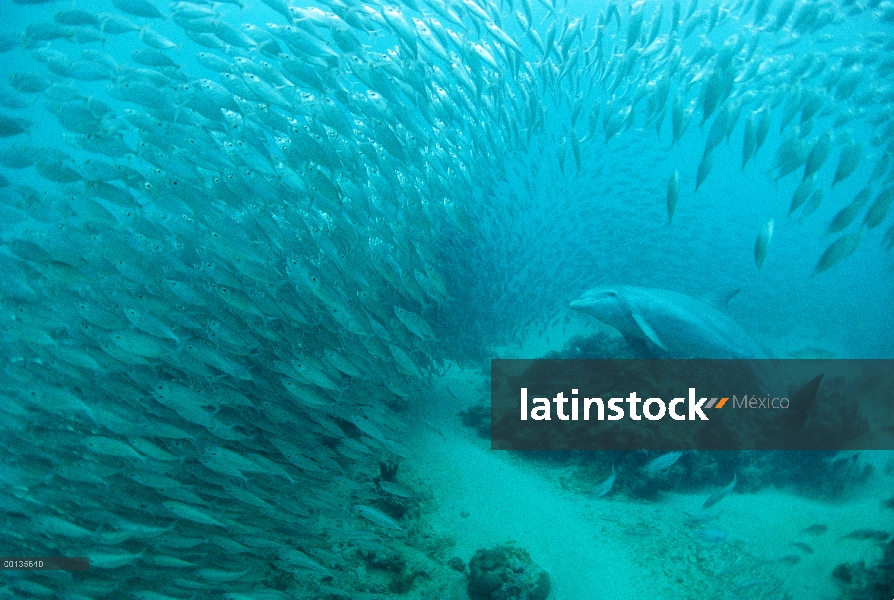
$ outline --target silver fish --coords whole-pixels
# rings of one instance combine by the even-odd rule
[[[755,263],[759,271],[761,270],[767,255],[774,228],[774,222],[771,218],[762,228],[757,238],[754,249],[754,255]]]
[[[646,473],[651,476],[662,472],[677,462],[682,455],[682,451],[673,451],[662,455],[654,459],[647,464],[645,468]]]
[[[378,526],[397,532],[402,537],[407,537],[407,531],[395,520],[383,512],[375,508],[363,505],[356,505],[352,508],[356,514]]]
[[[613,463],[612,465],[610,475],[602,482],[594,487],[591,493],[594,497],[605,497],[612,489],[616,479],[616,471]]]
[[[702,506],[704,510],[718,503],[733,491],[737,484],[737,474],[734,472],[734,478],[731,483],[715,492],[707,498]]]

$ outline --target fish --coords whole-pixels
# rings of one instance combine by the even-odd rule
[[[706,148],[698,167],[697,172],[695,190],[697,192],[699,188],[707,178],[712,168],[713,168],[714,158],[713,150]]]
[[[667,195],[666,202],[668,217],[668,224],[672,221],[673,217],[679,198],[679,173],[675,171],[668,180],[667,189]]]
[[[606,496],[613,488],[616,478],[616,473],[614,464],[612,464],[610,475],[604,480],[593,488],[591,495],[598,498]]]
[[[743,146],[741,166],[743,171],[754,154],[756,147],[756,113],[752,112],[748,117],[745,127],[745,131],[743,137]]]
[[[631,347],[647,356],[673,358],[767,358],[766,354],[732,318],[728,316],[718,307],[734,295],[729,294],[713,303],[670,290],[622,285],[593,288],[571,303],[571,308],[585,313],[618,330]]]
[[[812,547],[804,542],[798,541],[791,543],[802,551],[807,554],[814,554],[814,551]]]
[[[804,178],[793,195],[788,214],[791,215],[806,202],[807,202],[813,192],[816,180],[815,174]]]
[[[100,436],[88,436],[83,443],[93,452],[103,455],[137,459],[143,461],[146,459],[126,443],[116,439]]]
[[[172,501],[167,501],[162,503],[164,507],[177,517],[188,520],[193,522],[221,527],[227,526],[199,508],[188,504]]]
[[[673,451],[662,455],[652,460],[645,466],[645,470],[648,475],[655,475],[664,471],[678,461],[682,455],[682,452],[678,451]]]
[[[804,178],[810,177],[820,169],[827,159],[831,151],[832,143],[832,131],[828,130],[825,134],[819,137],[814,143],[808,155],[805,163]]]
[[[378,480],[377,487],[388,494],[402,498],[413,498],[414,496],[413,492],[406,488],[396,483],[384,480]]]
[[[435,335],[432,329],[422,316],[401,307],[397,306],[394,308],[395,314],[400,321],[411,333],[424,340],[433,340]]]
[[[722,500],[732,492],[736,486],[738,481],[736,472],[734,473],[734,477],[730,484],[716,491],[707,498],[701,508],[706,509],[712,507]]]
[[[877,530],[873,529],[856,529],[840,537],[839,539],[849,539],[865,541],[885,542],[892,537],[892,533],[888,531]]]
[[[871,188],[867,186],[857,194],[849,204],[840,210],[829,224],[826,233],[829,234],[840,232],[849,226],[863,209],[867,206],[871,197]]]
[[[809,535],[822,535],[828,531],[828,526],[824,524],[815,524],[805,528],[801,530],[801,533],[805,533]]]
[[[143,553],[137,554],[122,552],[95,552],[89,556],[91,568],[95,567],[101,569],[115,569],[135,562],[144,556]]]
[[[822,187],[819,189],[815,190],[805,204],[802,212],[799,218],[799,222],[802,222],[819,208],[825,197],[825,193]]]
[[[812,274],[814,276],[827,271],[852,254],[856,251],[862,241],[866,228],[861,226],[860,228],[840,237],[831,244],[824,252],[818,261],[816,266]]]
[[[408,533],[398,522],[383,512],[375,508],[364,505],[355,505],[353,508],[354,513],[380,527],[396,532],[401,537],[407,537]]]
[[[5,138],[14,137],[26,133],[32,128],[33,124],[30,120],[20,117],[14,117],[0,114],[0,138]]]
[[[894,185],[890,185],[879,193],[868,210],[864,219],[864,226],[868,229],[872,229],[882,223],[889,212],[892,205],[894,205]]]
[[[334,577],[334,572],[325,567],[305,553],[291,548],[279,550],[278,558],[285,565],[299,569],[314,572],[325,577]]]
[[[755,263],[759,271],[762,269],[765,260],[768,252],[770,242],[772,238],[774,227],[774,222],[771,218],[762,228],[755,243],[754,254]]]
[[[115,7],[124,12],[134,16],[149,18],[161,18],[164,16],[154,4],[148,0],[112,0]]]
[[[842,150],[839,158],[839,162],[833,177],[832,187],[851,176],[858,167],[862,157],[862,148],[860,144],[851,140]]]

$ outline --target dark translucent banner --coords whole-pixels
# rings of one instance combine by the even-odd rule
[[[70,571],[89,570],[89,557],[60,557],[0,557],[0,570],[59,570]]]
[[[894,360],[544,360],[492,360],[491,367],[492,392],[492,449],[546,450],[894,450]]]

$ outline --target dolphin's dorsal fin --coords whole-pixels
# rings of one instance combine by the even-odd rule
[[[738,294],[741,290],[741,288],[735,287],[730,287],[726,288],[720,288],[707,293],[700,297],[703,301],[722,310],[726,308],[730,300]]]
[[[657,334],[642,315],[638,313],[632,313],[632,317],[646,338],[651,341],[655,345],[667,353],[668,350]]]

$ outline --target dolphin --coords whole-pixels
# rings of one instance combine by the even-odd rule
[[[721,309],[739,290],[720,295],[714,303],[678,292],[662,289],[620,285],[594,288],[588,291],[570,304],[571,308],[588,314],[619,331],[631,347],[642,354],[657,358],[688,359],[692,358],[715,359],[748,359],[769,358],[768,354],[748,336],[742,327]]]

